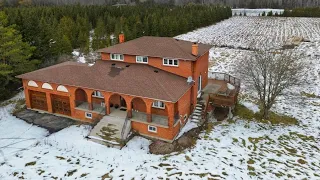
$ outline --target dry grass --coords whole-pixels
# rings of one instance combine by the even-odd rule
[[[239,104],[237,104],[235,110],[235,115],[243,119],[249,120],[253,120],[264,123],[270,123],[274,125],[280,125],[278,124],[289,125],[298,125],[298,120],[292,117],[284,115],[277,114],[273,112],[270,112],[270,118],[267,120],[263,119],[261,114],[260,112],[256,113],[252,112],[251,110],[247,108],[243,105]]]

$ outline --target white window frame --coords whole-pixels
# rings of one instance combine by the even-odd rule
[[[157,133],[157,127],[156,126],[148,125],[148,131],[150,132]]]
[[[124,61],[124,55],[122,54],[117,54],[115,53],[113,54],[114,53],[110,54],[110,58],[111,60]],[[113,57],[114,56],[116,57]]]
[[[179,65],[179,60],[177,59],[163,58],[163,65],[167,66],[171,66],[178,67]],[[176,66],[175,64],[176,61]]]
[[[154,101],[152,105],[152,107],[161,109],[165,109],[165,103],[162,101]]]
[[[92,113],[86,112],[85,113],[85,117],[89,119],[92,119]]]
[[[100,98],[104,98],[103,94],[99,91],[94,91],[92,97]]]
[[[139,63],[143,63],[147,64],[148,62],[148,56],[136,56],[136,62]],[[138,58],[142,58],[142,61],[138,60]],[[146,58],[146,62],[144,62],[144,58]]]

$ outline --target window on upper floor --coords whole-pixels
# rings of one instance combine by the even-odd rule
[[[156,108],[165,109],[165,105],[164,102],[160,101],[154,101],[152,105],[152,107]]]
[[[163,65],[170,66],[178,66],[179,65],[179,61],[176,59],[172,59],[164,58],[163,61]]]
[[[148,63],[148,57],[146,56],[136,56],[136,62],[139,63]]]
[[[123,54],[112,54],[110,55],[111,59],[112,60],[116,60],[123,61],[124,59],[124,58]]]

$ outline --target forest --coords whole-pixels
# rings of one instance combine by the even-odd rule
[[[212,4],[228,6],[235,8],[280,8],[284,9],[286,8],[311,7],[320,6],[320,1],[318,0],[0,0],[0,2],[2,1],[2,4],[7,6],[30,5],[37,5],[41,6],[46,5],[65,5],[76,4],[78,3],[84,5],[100,5],[105,4],[109,5],[118,4],[131,4],[129,5],[142,3],[155,4],[161,4],[180,5],[184,5],[192,3],[205,4]]]
[[[95,50],[112,45],[118,41],[117,38],[119,33],[124,32],[127,41],[143,36],[166,36],[171,37],[182,34],[200,27],[207,26],[232,16],[232,12],[230,8],[221,6],[207,6],[197,5],[177,6],[173,7],[166,5],[154,5],[146,7],[145,5],[129,6],[115,6],[95,5],[83,6],[79,5],[55,6],[40,6],[8,7],[4,8],[1,14],[0,25],[0,32],[4,35],[0,39],[0,100],[8,98],[17,88],[21,86],[20,81],[14,78],[16,75],[30,71],[35,69],[52,65],[60,61],[63,56],[66,60],[74,49],[80,49],[80,52],[86,54],[91,50]],[[110,37],[114,37],[112,41]]]
[[[287,9],[284,11],[283,16],[290,17],[320,17],[320,7],[316,7],[312,8],[311,7],[309,8],[296,8],[291,10]]]

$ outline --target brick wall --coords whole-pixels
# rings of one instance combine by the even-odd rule
[[[184,116],[186,115],[188,118],[190,114],[190,110],[191,100],[190,102],[191,94],[191,89],[185,93],[176,104],[178,104],[178,109],[181,122],[184,124],[187,122],[185,121],[184,120]]]
[[[154,57],[148,57],[148,65],[173,73],[181,76],[186,77],[191,76],[192,72],[191,65],[192,61],[180,60],[179,61],[179,65],[178,67],[168,66],[163,65],[163,60],[162,58]],[[128,55],[124,55],[124,62],[131,63],[136,63],[136,56]],[[102,53],[101,56],[102,60],[110,60],[110,54],[104,53]]]
[[[192,95],[191,94],[192,98],[193,107],[194,109],[195,105],[197,102],[198,89],[199,81],[198,81],[200,74],[202,78],[202,90],[208,83],[208,67],[209,61],[208,63],[209,52],[208,52],[203,55],[204,56],[199,57],[197,61],[193,62],[194,71],[193,76],[194,82],[195,80],[195,85],[193,86]]]

